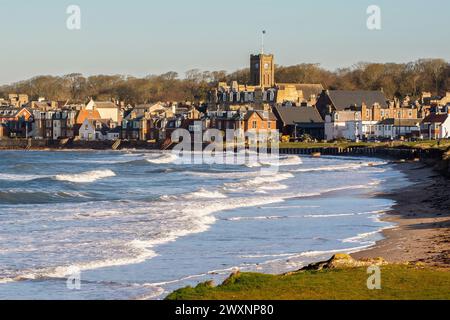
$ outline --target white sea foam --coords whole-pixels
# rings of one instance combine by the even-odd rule
[[[233,217],[225,219],[223,220],[232,221],[241,221],[258,220],[276,220],[289,218],[286,216],[247,216],[245,217]]]
[[[248,180],[244,180],[239,182],[227,183],[224,184],[225,189],[235,190],[239,190],[251,188],[258,188],[262,191],[261,186],[266,187],[270,189],[270,184],[272,184],[293,178],[294,178],[294,175],[290,173],[268,174],[263,173],[259,173],[259,175],[252,179]]]
[[[276,159],[274,163],[270,163],[268,164],[272,164],[276,166],[290,166],[299,165],[303,163],[301,158],[298,156],[289,156],[285,157],[280,157],[278,161]]]
[[[277,183],[271,183],[273,184],[266,185],[259,187],[259,190],[270,191],[284,190],[288,189],[288,186],[286,185],[281,184]]]
[[[210,191],[203,188],[202,188],[197,191],[183,196],[187,199],[224,199],[228,197],[224,194],[218,191]]]
[[[361,233],[356,236],[345,239],[342,240],[343,243],[350,243],[369,244],[375,244],[375,242],[373,239],[374,236],[380,234],[381,231],[383,231],[383,229],[379,230],[377,230],[372,232],[362,233]]]
[[[30,181],[43,178],[50,177],[47,175],[40,175],[20,174],[10,174],[0,173],[0,180],[17,181]]]
[[[348,214],[324,214],[310,215],[306,215],[303,217],[308,218],[322,218],[339,217],[349,216],[353,216],[356,214],[350,213]]]
[[[291,171],[294,172],[302,172],[306,173],[309,172],[319,172],[340,171],[355,170],[360,169],[364,167],[374,167],[383,165],[387,164],[384,162],[373,162],[369,163],[353,163],[341,165],[334,165],[317,167],[305,168],[301,168],[293,170]]]
[[[166,153],[156,158],[147,158],[146,161],[147,161],[154,164],[169,164],[174,163],[179,160],[179,156],[178,158],[175,154],[170,153]]]
[[[84,173],[74,174],[60,174],[55,176],[55,180],[62,181],[64,181],[76,183],[91,183],[101,179],[103,179],[116,176],[116,174],[111,170],[94,170],[96,171],[82,172]]]

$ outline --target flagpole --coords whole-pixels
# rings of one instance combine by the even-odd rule
[[[266,32],[264,29],[262,32],[262,49],[261,54],[264,54],[264,39],[265,41],[264,37]]]

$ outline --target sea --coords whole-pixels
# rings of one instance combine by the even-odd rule
[[[384,159],[358,157],[326,157],[316,158],[291,155],[279,155],[274,163],[237,161],[224,164],[181,161],[175,153],[154,151],[124,150],[116,151],[0,151],[0,299],[95,300],[163,299],[176,289],[211,280],[218,284],[236,270],[276,274],[297,270],[309,263],[327,259],[337,252],[351,253],[370,247],[383,238],[382,230],[394,227],[381,218],[396,203],[379,195],[409,185],[407,177]]]

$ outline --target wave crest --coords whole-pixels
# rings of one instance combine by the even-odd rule
[[[96,170],[94,171],[90,171],[77,174],[63,174],[57,175],[55,176],[55,180],[60,181],[65,181],[75,183],[92,183],[98,180],[116,176],[116,174],[111,170]]]

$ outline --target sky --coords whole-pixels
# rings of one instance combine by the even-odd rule
[[[359,62],[407,62],[422,58],[443,58],[450,62],[450,0],[327,0],[317,1],[295,0],[119,0],[39,0],[0,0],[0,85],[22,80],[39,75],[60,75],[77,72],[85,75],[102,74],[120,74],[138,76],[176,71],[183,77],[185,71],[196,68],[203,70],[226,70],[230,72],[249,66],[249,54],[261,51],[261,30],[266,30],[265,51],[275,54],[276,64],[291,65],[303,63],[318,63],[330,70],[343,67],[349,67]],[[69,5],[78,5],[81,10],[81,30],[69,30],[65,24],[70,15],[65,12]],[[381,10],[381,30],[369,30],[366,23],[369,16],[366,11],[369,5],[377,5]]]

